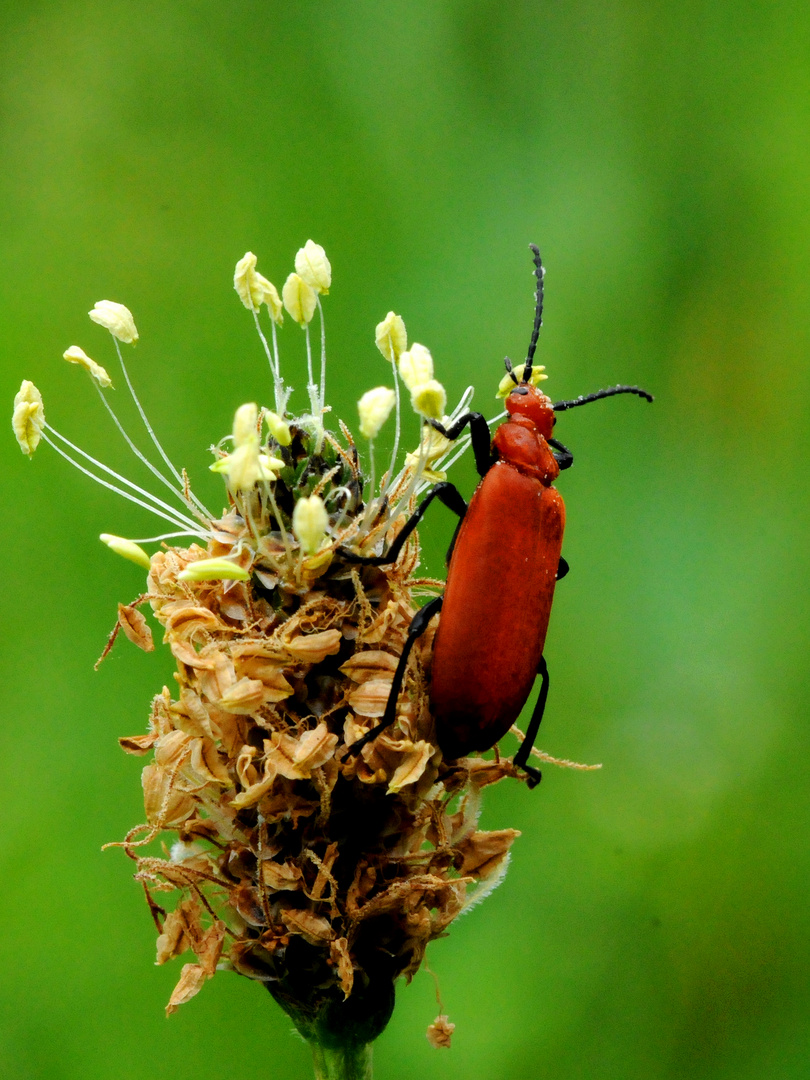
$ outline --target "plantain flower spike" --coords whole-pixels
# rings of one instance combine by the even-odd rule
[[[416,387],[426,383],[433,379],[434,373],[433,361],[430,351],[423,345],[414,343],[409,350],[402,353],[399,358],[398,369],[403,382],[407,388],[413,392]]]
[[[78,346],[72,346],[63,353],[63,359],[69,362],[81,366],[87,370],[96,383],[103,388],[107,388],[112,387],[112,381],[106,370],[99,364],[93,360]]]
[[[19,445],[23,453],[31,457],[39,444],[45,424],[44,408],[41,395],[36,386],[30,380],[23,380],[21,387],[14,399],[14,406],[12,420],[12,428]]]
[[[269,280],[256,271],[257,256],[249,251],[236,265],[234,276],[234,287],[246,309],[258,313],[262,304],[266,304],[271,317],[276,324],[280,325],[283,321],[282,303],[276,288]]]
[[[295,258],[295,272],[317,293],[327,295],[331,286],[331,265],[322,246],[309,239],[303,248],[299,249]]]
[[[111,534],[103,533],[98,537],[108,548],[116,554],[145,568],[150,570],[151,562],[150,557],[142,547],[133,541]]]
[[[328,515],[324,501],[320,496],[314,494],[309,497],[302,498],[297,501],[293,512],[292,523],[293,530],[303,549],[307,554],[316,554],[325,536],[329,522]]]
[[[418,451],[398,460],[399,415],[390,463],[377,484],[373,446],[362,456],[347,426],[324,427],[325,343],[321,311],[321,379],[315,386],[310,335],[278,331],[282,303],[248,251],[235,269],[234,288],[255,317],[259,346],[269,364],[274,412],[251,400],[235,408],[232,431],[215,445],[213,470],[224,478],[221,501],[212,513],[194,493],[185,471],[172,465],[126,379],[152,442],[148,456],[111,416],[129,448],[161,485],[156,496],[92,457],[46,424],[41,396],[32,382],[24,381],[14,401],[13,430],[24,453],[31,455],[41,439],[88,476],[160,519],[160,535],[138,542],[104,533],[103,543],[147,572],[138,600],[119,606],[117,626],[133,645],[149,651],[154,643],[143,607],[149,603],[176,666],[173,680],[153,698],[148,728],[119,742],[142,763],[143,821],[121,840],[158,927],[157,963],[185,958],[165,1011],[172,1014],[226,969],[256,981],[256,992],[272,995],[312,1047],[320,1076],[369,1076],[370,1045],[391,1018],[396,980],[410,980],[425,961],[426,948],[504,877],[516,829],[478,830],[482,789],[519,773],[506,753],[446,760],[437,739],[428,686],[434,635],[412,636],[412,622],[425,596],[440,594],[443,583],[421,576],[416,531],[385,561],[426,484],[437,481],[463,448],[423,423]],[[445,395],[426,347],[408,343],[403,320],[391,311],[376,329],[377,347],[397,369],[419,414],[449,426],[470,403],[470,391],[447,417]],[[307,328],[332,275],[322,248],[308,240],[283,288],[283,305],[295,321]],[[379,386],[362,395],[358,404],[361,435],[372,441],[399,402],[399,376],[394,390]],[[123,306],[101,300],[90,316],[124,342],[138,340],[131,314]],[[280,350],[289,346],[310,380],[299,402],[282,380]],[[442,1010],[429,1032],[435,1046],[447,1046],[453,1027]],[[104,383],[90,358],[74,346],[64,356]],[[267,341],[257,319],[264,303],[275,321]],[[139,544],[160,543],[151,558]],[[331,1055],[347,1066],[333,1072]]]
[[[359,430],[364,437],[370,440],[375,438],[390,415],[396,401],[395,392],[389,388],[381,386],[365,392],[358,402],[358,410],[360,421]]]
[[[93,310],[88,313],[91,320],[109,331],[115,338],[123,343],[134,345],[138,341],[139,337],[131,312],[122,304],[107,300],[102,300],[95,303]]]
[[[407,349],[407,334],[405,324],[401,317],[390,310],[385,319],[377,325],[375,333],[375,342],[383,357],[391,362],[399,361],[402,355]]]

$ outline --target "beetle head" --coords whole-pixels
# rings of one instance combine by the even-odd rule
[[[551,438],[554,422],[554,411],[551,399],[529,383],[522,382],[507,395],[505,402],[505,407],[511,418],[523,417],[533,423],[540,434],[547,440]]]

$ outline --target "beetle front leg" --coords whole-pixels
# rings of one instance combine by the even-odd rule
[[[416,641],[425,631],[431,619],[441,608],[444,597],[439,595],[423,606],[414,616],[409,627],[405,643],[394,674],[388,699],[381,722],[349,747],[348,756],[355,756],[382,731],[393,724],[396,718],[397,703],[404,679],[410,653]]]
[[[371,566],[382,566],[395,562],[405,544],[424,515],[431,502],[436,498],[462,519],[467,509],[467,504],[453,484],[445,481],[437,483],[419,505],[413,514],[400,531],[385,555],[377,556],[363,556],[340,547],[339,553],[345,561]]]
[[[467,412],[457,419],[449,428],[445,428],[440,422],[432,419],[426,420],[432,427],[449,440],[454,441],[469,423],[471,442],[478,475],[482,477],[488,472],[495,460],[492,451],[492,439],[488,424],[483,414],[476,412]]]
[[[538,673],[541,677],[542,681],[539,695],[528,726],[525,737],[513,759],[513,765],[522,768],[529,776],[528,785],[531,789],[541,781],[541,771],[527,764],[530,752],[534,744],[545,709],[547,701],[549,686],[549,676],[545,660],[542,656],[538,668]]]

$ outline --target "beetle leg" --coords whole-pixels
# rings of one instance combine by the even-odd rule
[[[556,580],[559,581],[563,579],[568,573],[570,569],[569,565],[566,559],[561,556],[559,560],[558,568],[556,576]]]
[[[387,565],[396,561],[402,548],[422,518],[431,502],[436,498],[462,519],[467,509],[467,504],[454,485],[448,482],[438,482],[426,496],[400,531],[385,555],[377,556],[363,556],[352,552],[345,548],[338,549],[343,560],[364,565],[377,566]]]
[[[478,473],[482,477],[488,472],[495,460],[492,451],[492,438],[486,418],[479,412],[468,412],[463,414],[448,429],[437,421],[428,418],[427,422],[442,435],[451,440],[455,440],[469,423],[472,448]]]
[[[541,774],[539,770],[527,764],[528,757],[535,741],[544,712],[548,696],[549,682],[548,670],[545,660],[542,656],[537,670],[542,680],[540,691],[525,737],[513,759],[513,764],[518,767],[523,768],[529,778],[528,785],[531,789],[541,781]]]
[[[571,467],[574,461],[573,455],[569,449],[556,439],[552,438],[546,441],[558,452],[553,454],[561,471]]]
[[[431,619],[441,608],[444,596],[437,596],[422,607],[414,616],[407,633],[407,637],[393,677],[389,696],[381,722],[374,728],[365,734],[348,749],[348,756],[356,756],[366,744],[375,739],[380,732],[391,725],[396,720],[396,707],[404,679],[410,653],[416,641],[425,631]]]

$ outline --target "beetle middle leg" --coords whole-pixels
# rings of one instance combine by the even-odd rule
[[[453,484],[444,481],[436,484],[422,501],[395,538],[385,555],[377,556],[365,556],[354,553],[345,548],[340,548],[340,555],[345,561],[372,566],[382,566],[395,562],[405,544],[424,515],[431,502],[436,498],[462,519],[468,507],[466,502]]]
[[[414,616],[407,632],[407,637],[394,674],[386,707],[381,722],[349,747],[348,756],[355,756],[382,731],[394,723],[399,696],[405,676],[410,653],[416,641],[425,631],[431,619],[441,608],[444,596],[437,596],[422,607]]]
[[[542,679],[540,691],[526,733],[525,737],[513,759],[513,764],[523,769],[529,777],[528,786],[533,789],[541,780],[541,771],[527,764],[528,758],[535,741],[546,706],[549,687],[549,677],[547,665],[543,656],[538,666],[538,673]]]

